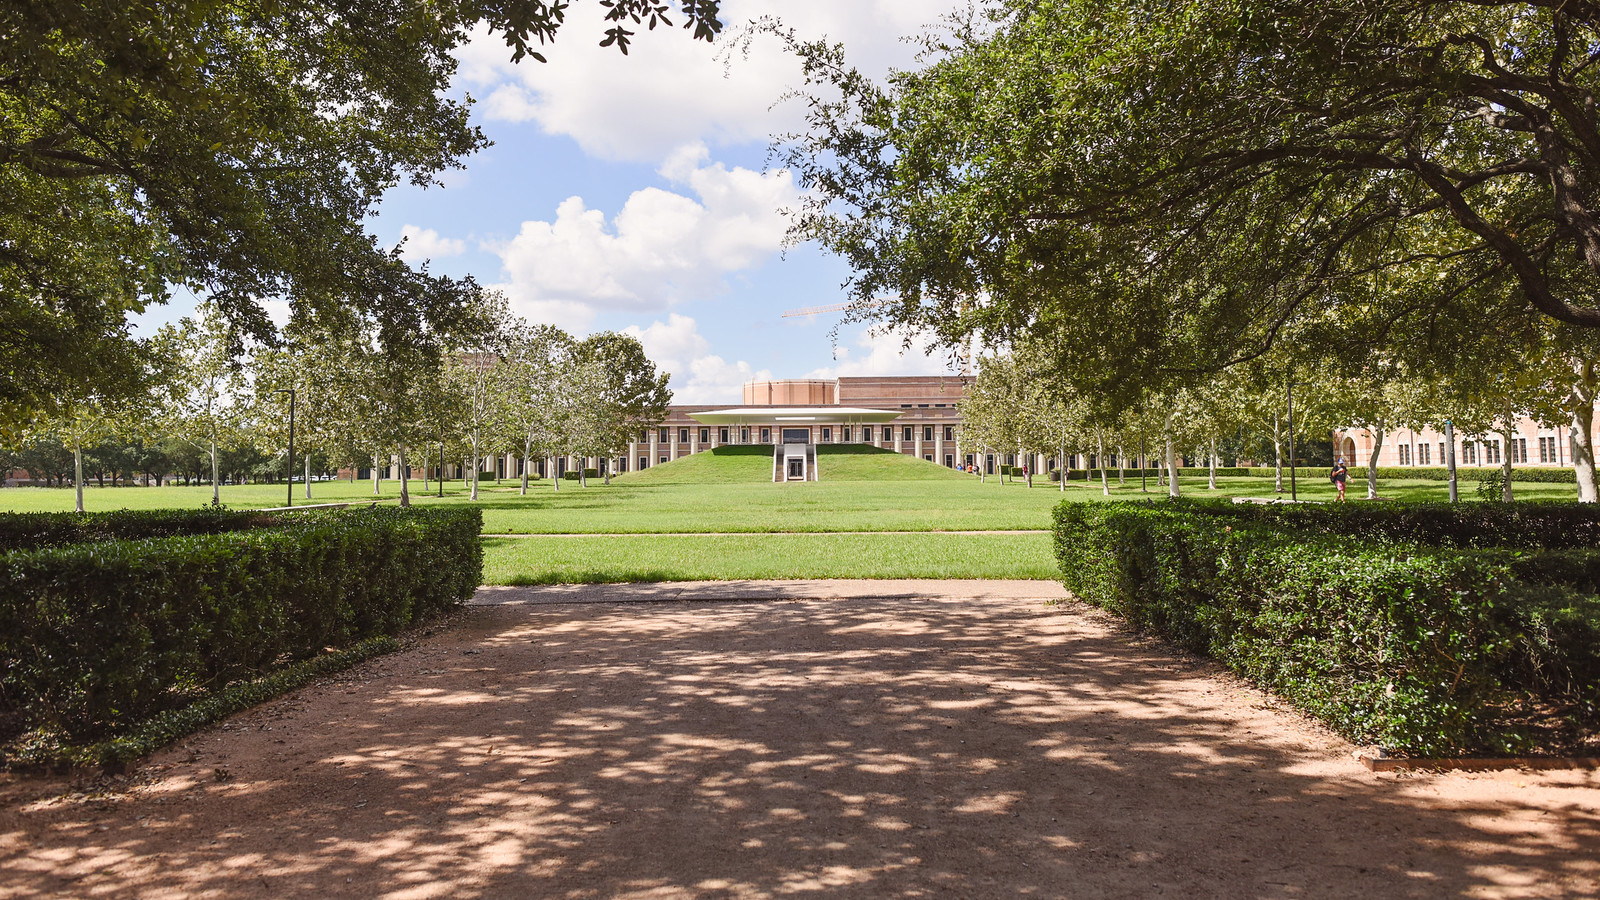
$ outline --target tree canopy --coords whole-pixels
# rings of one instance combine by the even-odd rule
[[[125,328],[126,315],[164,301],[174,284],[200,292],[247,338],[270,342],[275,334],[261,299],[285,298],[298,318],[360,316],[380,322],[386,342],[400,342],[419,327],[450,330],[464,286],[411,268],[364,230],[364,222],[384,192],[402,181],[426,185],[488,141],[468,120],[468,103],[449,94],[455,51],[479,22],[503,37],[513,58],[542,59],[536,48],[555,38],[570,5],[562,0],[439,0],[425,4],[377,0],[133,0],[110,4],[71,0],[39,0],[0,7],[0,320],[0,414],[12,424],[58,405],[58,398],[94,379],[103,392],[138,373],[141,349]],[[716,0],[601,0],[608,22],[601,42],[625,52],[636,28],[670,25],[677,16],[696,38],[710,40],[721,28]]]
[[[1547,328],[1585,330],[1600,326],[1600,66],[1600,4],[1562,0],[1183,0],[996,0],[982,12],[927,38],[924,66],[877,85],[849,67],[841,47],[818,43],[798,47],[814,89],[807,130],[786,140],[786,159],[812,191],[794,236],[816,239],[851,263],[860,313],[925,329],[953,346],[975,332],[997,342],[1040,336],[1058,350],[1057,365],[1079,389],[1132,406],[1151,384],[1186,383],[1290,341],[1308,354],[1401,354],[1443,366],[1491,356]]]

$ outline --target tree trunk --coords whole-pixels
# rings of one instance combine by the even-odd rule
[[[1282,447],[1280,421],[1278,413],[1274,412],[1273,423],[1273,441],[1275,461],[1275,493],[1281,493],[1285,492],[1283,481],[1283,470]]]
[[[1595,503],[1600,497],[1596,488],[1594,447],[1592,432],[1597,376],[1593,363],[1588,360],[1574,360],[1575,381],[1568,398],[1568,406],[1572,416],[1571,432],[1572,458],[1580,503]]]
[[[429,491],[429,484],[430,478],[429,465],[431,462],[431,446],[425,440],[424,449],[424,474],[423,479],[424,483],[423,492],[426,495]]]
[[[381,478],[379,466],[379,461],[380,457],[378,452],[374,450],[373,457],[373,494],[376,496],[380,494]]]
[[[1060,473],[1059,484],[1060,492],[1064,493],[1068,478],[1068,458],[1064,440],[1060,447],[1060,452],[1058,468]]]
[[[1180,496],[1181,492],[1178,480],[1178,470],[1175,446],[1170,433],[1171,419],[1169,414],[1168,421],[1169,430],[1165,440],[1165,450],[1169,497],[1176,498]]]
[[[1019,452],[1018,456],[1020,460],[1026,460],[1023,464],[1025,474],[1024,479],[1027,488],[1031,489],[1032,485],[1032,478],[1034,474],[1034,468],[1033,464],[1035,460],[1031,458],[1033,454],[1029,454],[1025,455]]]
[[[524,452],[522,456],[522,471],[520,492],[522,496],[526,496],[529,484],[529,472],[531,464],[531,440],[525,438]]]
[[[476,502],[479,498],[479,472],[481,468],[481,459],[479,455],[479,449],[478,436],[475,431],[472,442],[471,477],[470,499]]]
[[[547,469],[551,476],[553,488],[557,491],[560,489],[561,473],[556,470],[555,461],[553,458],[547,461]]]
[[[1102,490],[1103,496],[1109,496],[1109,491],[1108,474],[1106,468],[1104,457],[1105,453],[1105,445],[1103,433],[1097,431],[1098,457],[1099,468],[1102,485]]]
[[[609,487],[613,460],[605,460],[606,464],[605,470],[603,474],[603,484]]]
[[[1515,435],[1515,423],[1514,414],[1509,399],[1504,414],[1505,427],[1504,432],[1504,451],[1502,461],[1502,485],[1501,498],[1503,502],[1510,503],[1514,501],[1512,484],[1513,468],[1513,459]]]
[[[1118,448],[1119,479],[1119,486],[1124,486],[1126,483],[1126,469],[1125,448],[1119,444]]]
[[[1216,439],[1214,435],[1210,440],[1208,468],[1209,466],[1208,490],[1217,490],[1217,464]]]
[[[307,500],[312,499],[311,486],[311,475],[312,471],[310,453],[308,452],[305,457],[304,464],[304,481],[305,491],[304,495]]]
[[[75,494],[76,498],[76,511],[80,513],[85,512],[84,505],[83,482],[83,471],[81,445],[74,445]]]
[[[220,506],[220,484],[219,457],[214,436],[210,443],[211,473],[211,479],[213,487],[213,505]]]
[[[1385,421],[1379,418],[1373,431],[1374,437],[1374,444],[1367,469],[1367,500],[1378,500],[1377,487],[1377,472],[1379,457],[1385,435]]]
[[[586,477],[586,459],[578,459],[578,466],[580,487],[587,488]]]
[[[398,463],[401,489],[400,498],[400,506],[405,507],[410,507],[409,483],[409,473],[406,461],[406,445],[402,442],[399,446]]]

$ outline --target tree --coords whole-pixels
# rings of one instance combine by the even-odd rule
[[[850,262],[858,313],[921,329],[952,346],[981,331],[991,342],[1041,337],[1058,350],[1057,368],[1080,392],[1131,407],[1143,390],[1193,385],[1200,376],[1263,355],[1292,332],[1300,345],[1358,362],[1378,350],[1443,360],[1506,327],[1537,319],[1593,329],[1600,320],[1600,107],[1600,6],[1551,0],[1369,0],[1151,3],[1146,0],[1000,0],[984,20],[962,22],[928,40],[928,64],[879,86],[849,67],[838,46],[798,45],[814,95],[806,131],[789,139],[787,159],[812,194],[796,221],[796,238],[815,238]]]
[[[562,0],[439,0],[427,3],[393,3],[382,0],[140,0],[111,4],[72,0],[33,0],[0,9],[0,101],[7,113],[0,141],[0,315],[9,325],[0,341],[0,418],[10,432],[72,393],[109,395],[117,373],[137,370],[141,344],[126,331],[126,315],[165,301],[173,283],[202,289],[240,332],[269,344],[275,333],[260,300],[287,298],[297,320],[359,311],[378,320],[415,315],[436,328],[449,327],[458,304],[424,272],[411,269],[364,231],[364,221],[386,190],[403,180],[424,185],[488,142],[470,123],[468,103],[449,87],[458,49],[479,22],[505,39],[513,59],[544,59],[535,48],[555,38],[570,5]],[[711,40],[720,29],[717,0],[679,0],[674,14],[665,0],[604,0],[607,23],[602,43],[626,53],[637,23],[653,29],[677,19],[699,39]],[[384,339],[404,340],[403,328],[384,333]]]
[[[507,406],[503,393],[505,379],[495,374],[496,365],[507,355],[508,331],[513,319],[507,299],[498,291],[480,291],[475,294],[470,314],[462,328],[447,337],[442,376],[448,386],[461,400],[461,423],[471,451],[470,480],[470,499],[479,500],[479,474],[485,448],[497,439],[496,431],[502,427]]]
[[[551,455],[556,451],[563,429],[558,398],[564,389],[561,379],[569,364],[573,350],[573,341],[566,333],[553,326],[515,327],[508,342],[506,357],[495,372],[501,383],[497,391],[505,403],[503,419],[508,432],[508,441],[520,448],[522,461],[521,493],[526,496],[533,457]],[[559,479],[552,474],[553,487],[559,491]]]
[[[637,338],[614,332],[599,332],[581,341],[573,349],[572,358],[580,366],[593,366],[601,378],[599,389],[588,397],[594,424],[596,454],[609,460],[624,454],[630,441],[644,429],[657,426],[666,417],[672,394],[668,387],[670,373],[659,373]],[[608,463],[605,470],[605,482],[609,484],[611,467]]]
[[[209,454],[213,493],[212,504],[220,505],[220,471],[219,446],[237,441],[244,426],[244,409],[241,403],[246,386],[241,367],[233,356],[238,337],[210,304],[201,304],[196,311],[196,319],[182,319],[177,328],[164,334],[163,351],[172,372],[168,401],[160,418],[160,429]]]

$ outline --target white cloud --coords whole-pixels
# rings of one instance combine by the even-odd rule
[[[401,228],[401,237],[404,242],[401,252],[401,258],[409,263],[417,263],[431,259],[437,259],[460,255],[465,249],[465,241],[458,239],[442,238],[435,229],[424,229],[414,225],[407,224]]]
[[[670,384],[674,392],[674,402],[682,404],[736,403],[740,401],[742,384],[754,378],[767,379],[772,377],[769,370],[755,370],[745,361],[730,362],[710,352],[710,343],[700,334],[693,318],[674,313],[664,322],[657,320],[647,327],[629,326],[623,332],[637,338],[658,368],[671,373]]]
[[[460,52],[458,81],[484,100],[478,109],[491,120],[535,121],[548,133],[573,137],[591,156],[652,162],[685,142],[707,140],[718,144],[766,140],[771,134],[795,127],[803,111],[800,103],[777,103],[784,91],[801,83],[800,67],[772,36],[754,38],[746,55],[723,53],[723,45],[695,41],[679,28],[651,33],[641,30],[625,58],[614,49],[596,46],[603,29],[598,6],[575,4],[556,44],[544,50],[549,62],[511,65],[504,41],[481,30]],[[720,13],[730,32],[760,16],[777,16],[804,39],[823,37],[844,42],[852,63],[873,74],[913,64],[914,48],[899,40],[950,11],[967,6],[965,0],[844,0],[798,3],[783,0],[726,0]]]
[[[709,162],[705,146],[696,144],[675,150],[659,170],[672,184],[684,186],[699,199],[654,187],[634,192],[610,221],[602,211],[589,208],[581,197],[570,197],[558,206],[553,221],[525,221],[515,239],[485,247],[501,256],[504,272],[503,288],[524,316],[584,331],[599,311],[662,311],[675,302],[719,292],[727,274],[757,267],[780,249],[787,224],[781,211],[795,199],[796,187],[788,171],[765,173]]]
[[[815,369],[804,377],[811,378],[912,375],[944,375],[955,374],[946,351],[938,348],[929,353],[930,343],[925,337],[915,336],[908,347],[903,335],[892,333],[877,333],[870,330],[862,332],[856,339],[853,347],[842,345],[835,349],[836,365]]]

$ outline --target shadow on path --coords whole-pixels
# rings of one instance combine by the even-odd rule
[[[1600,889],[1600,781],[1591,773],[1374,777],[1349,758],[1349,747],[1213,670],[1126,636],[1083,607],[1020,601],[878,600],[853,602],[498,605],[469,609],[463,624],[400,653],[241,716],[151,760],[148,782],[102,799],[43,798],[41,784],[9,783],[0,813],[0,896],[23,897],[114,895],[478,897],[863,896],[1157,896],[1301,897],[1592,896]]]

